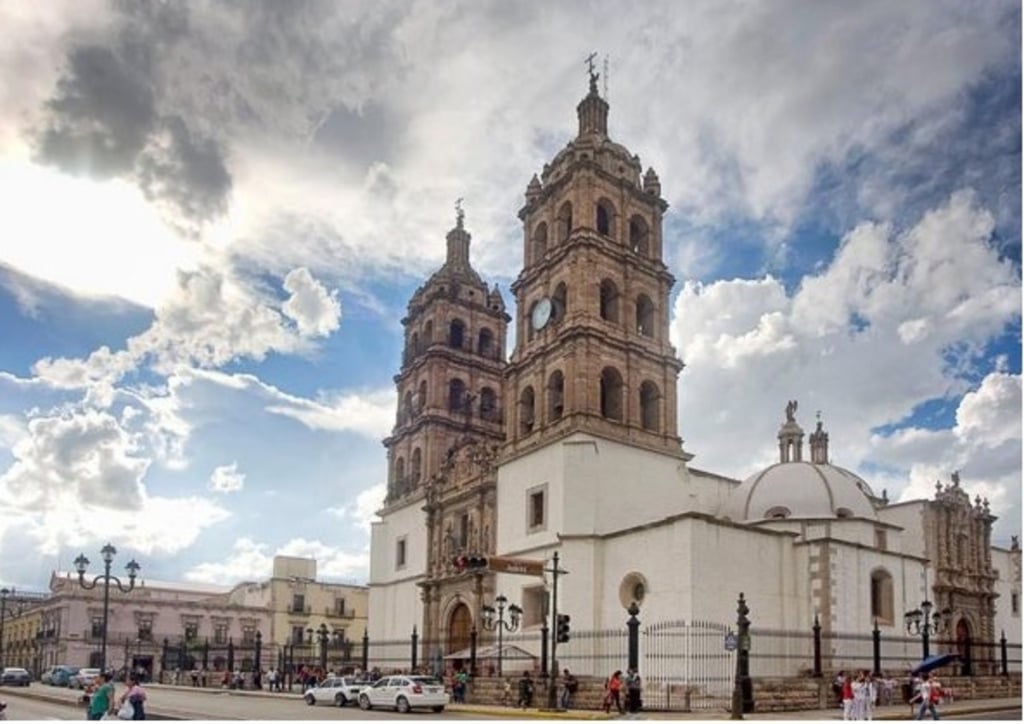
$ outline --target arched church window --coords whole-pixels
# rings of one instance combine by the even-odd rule
[[[545,255],[547,251],[548,231],[546,222],[541,222],[534,230],[532,242],[532,260],[536,262],[540,261]]]
[[[434,327],[432,319],[425,324],[422,341],[423,349],[427,348],[432,344]]]
[[[638,334],[648,337],[654,337],[655,317],[654,304],[646,294],[640,294],[636,301],[636,327]]]
[[[548,400],[548,421],[551,422],[561,419],[564,411],[564,377],[562,371],[556,370],[550,375],[547,388]]]
[[[607,321],[615,323],[619,322],[619,294],[618,289],[614,282],[609,279],[605,279],[600,284],[599,301],[600,299],[600,317]]]
[[[659,404],[661,395],[657,386],[653,381],[646,381],[641,385],[639,403],[640,401],[641,421],[642,427],[646,430],[657,432],[660,428],[660,416]]]
[[[412,391],[407,391],[404,396],[403,401],[403,423],[409,423],[415,418],[415,411],[413,405]]]
[[[427,403],[427,384],[426,380],[422,380],[419,385],[417,399],[417,408],[418,412],[422,412],[425,408]]]
[[[870,601],[871,617],[882,623],[892,624],[894,618],[893,587],[892,577],[885,569],[876,569],[871,573],[870,584]]]
[[[497,397],[495,391],[489,387],[484,387],[480,393],[480,417],[485,420],[490,421],[498,421]]]
[[[645,257],[648,256],[650,251],[649,232],[646,222],[639,216],[633,216],[630,220],[629,229],[630,247],[635,254]]]
[[[422,472],[422,454],[421,449],[417,447],[414,449],[411,460],[411,484],[414,486],[419,484]]]
[[[532,387],[528,386],[522,392],[520,396],[519,407],[520,432],[524,434],[530,433],[534,427],[535,407],[535,395]]]
[[[598,233],[604,236],[613,237],[614,208],[609,201],[603,199],[597,202],[596,209],[596,228]]]
[[[450,323],[449,334],[449,347],[456,349],[463,349],[464,345],[465,329],[465,324],[460,320],[456,319]]]
[[[562,320],[565,316],[567,308],[567,287],[565,283],[561,282],[556,287],[554,293],[551,298],[553,307],[552,316],[552,321],[556,323]]]
[[[463,381],[459,379],[452,379],[449,383],[449,402],[448,409],[452,412],[463,412],[466,397],[465,390],[465,385]]]
[[[784,506],[774,506],[765,511],[764,517],[768,519],[785,519],[790,517],[791,513],[790,509]]]
[[[492,331],[486,327],[480,330],[478,337],[478,354],[484,357],[490,358],[494,357],[494,335]]]
[[[837,518],[848,518],[853,517],[853,512],[849,508],[841,507],[835,510]]]
[[[608,419],[621,421],[623,416],[622,394],[623,386],[621,374],[614,367],[607,367],[601,372],[600,385],[600,401],[601,415]]]
[[[563,242],[567,240],[572,229],[572,204],[567,201],[560,207],[557,217],[558,242]]]
[[[404,457],[398,457],[395,462],[394,475],[395,486],[397,490],[402,491],[405,481],[405,462]]]

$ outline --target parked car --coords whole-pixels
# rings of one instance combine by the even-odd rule
[[[65,687],[69,686],[71,678],[79,673],[80,668],[76,666],[64,665],[56,666],[50,681],[52,685]]]
[[[309,706],[327,703],[342,707],[349,703],[358,704],[358,696],[366,684],[351,677],[328,677],[318,685],[305,691],[304,699]]]
[[[405,713],[414,708],[429,708],[438,713],[444,710],[449,701],[449,697],[442,682],[438,678],[427,676],[392,676],[383,677],[373,684],[364,688],[359,695],[359,705],[364,711],[376,707],[394,708],[400,713]]]
[[[0,684],[16,686],[29,686],[32,678],[30,674],[26,669],[18,667],[5,667],[0,674]]]
[[[96,678],[102,671],[98,668],[83,668],[69,678],[68,687],[74,689],[86,689],[92,686]]]

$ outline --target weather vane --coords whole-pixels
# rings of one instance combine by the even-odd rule
[[[457,216],[457,224],[458,228],[462,228],[464,219],[464,211],[462,207],[463,197],[458,197],[455,203],[455,207]]]

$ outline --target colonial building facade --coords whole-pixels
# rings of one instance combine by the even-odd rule
[[[558,610],[570,613],[576,630],[620,627],[631,603],[640,605],[645,621],[693,619],[729,623],[738,591],[744,591],[762,626],[804,630],[817,618],[826,632],[902,631],[904,614],[926,599],[945,612],[959,638],[992,641],[1002,633],[1019,642],[1020,550],[991,547],[992,514],[985,500],[969,501],[957,473],[929,499],[893,505],[856,474],[830,463],[829,437],[820,419],[806,442],[791,400],[778,433],[779,462],[741,481],[693,467],[677,433],[677,381],[683,366],[669,340],[670,294],[674,280],[664,262],[663,216],[667,207],[656,172],[608,136],[608,109],[592,73],[589,92],[577,107],[578,133],[528,184],[519,217],[523,224],[523,267],[514,283],[516,348],[504,363],[505,325],[509,322],[500,293],[483,282],[469,263],[469,240],[461,210],[448,241],[447,262],[410,300],[402,367],[396,378],[399,406],[395,428],[388,440],[388,494],[371,534],[370,639],[404,639],[415,628],[436,651],[424,651],[422,660],[463,650],[474,627],[484,637],[480,610],[500,595],[521,608],[524,629],[538,631],[547,617],[552,579],[461,567],[460,556],[498,556],[550,561],[556,551],[571,575],[560,584]]]

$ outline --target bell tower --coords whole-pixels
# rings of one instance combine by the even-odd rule
[[[464,213],[459,202],[455,227],[448,232],[446,263],[413,294],[404,320],[405,342],[400,372],[394,377],[398,395],[398,409],[392,434],[383,441],[388,451],[388,480],[385,507],[398,502],[422,490],[422,486],[441,471],[459,446],[471,441],[501,442],[503,435],[501,396],[506,328],[509,319],[499,290],[489,288],[469,263],[470,234],[464,229]]]
[[[662,452],[684,457],[677,431],[677,377],[683,366],[669,340],[669,296],[674,280],[663,261],[662,218],[668,204],[660,197],[660,181],[652,168],[643,173],[639,158],[609,138],[607,128],[609,105],[598,93],[596,74],[591,67],[589,92],[577,107],[578,134],[526,187],[526,203],[519,212],[524,234],[524,268],[511,287],[517,301],[516,347],[506,370],[506,455],[514,456],[579,431]]]

